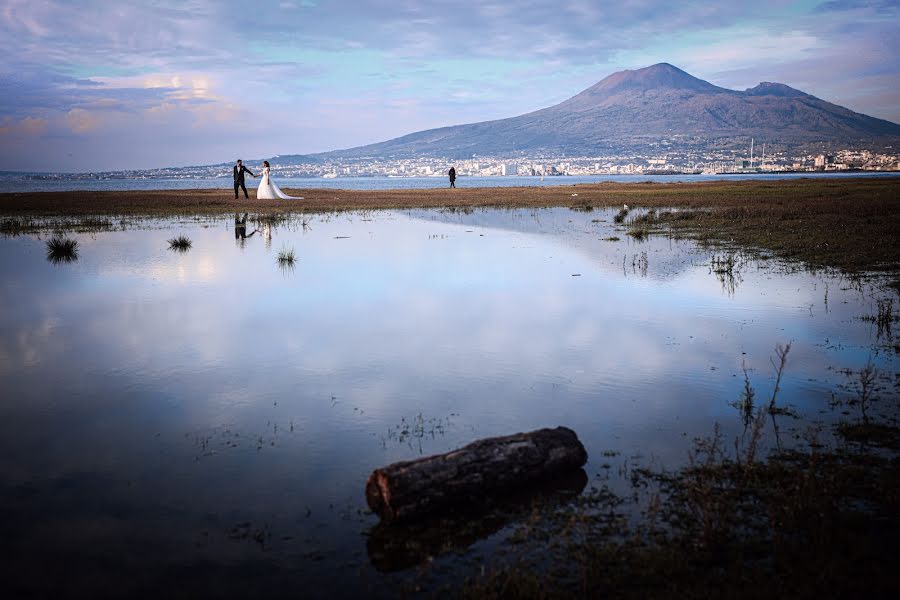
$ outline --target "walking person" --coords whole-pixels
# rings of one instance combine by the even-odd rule
[[[242,189],[246,199],[249,199],[248,193],[245,184],[245,172],[250,174],[251,176],[256,177],[256,175],[242,164],[242,160],[238,159],[234,167],[233,171],[235,199],[238,199],[238,190]]]
[[[450,186],[451,188],[455,188],[456,174],[455,168],[451,166],[451,167],[448,174],[449,176]]]

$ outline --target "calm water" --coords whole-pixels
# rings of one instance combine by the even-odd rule
[[[768,398],[774,382],[770,361],[776,343],[792,343],[781,398],[808,421],[831,421],[831,394],[849,395],[847,370],[873,362],[891,383],[899,365],[888,340],[860,316],[873,314],[877,292],[825,274],[812,274],[767,260],[742,262],[736,279],[721,278],[710,270],[711,251],[657,236],[639,244],[613,228],[611,212],[535,211],[374,213],[315,218],[308,228],[293,223],[238,241],[230,220],[153,222],[143,229],[75,235],[81,249],[76,263],[52,264],[45,259],[44,240],[28,236],[0,239],[0,371],[5,390],[0,409],[1,534],[13,591],[147,593],[182,594],[304,591],[307,595],[356,594],[415,575],[414,560],[385,560],[378,549],[392,540],[366,510],[363,489],[370,470],[397,460],[450,450],[478,438],[555,425],[575,428],[589,452],[588,478],[612,460],[603,452],[672,468],[684,464],[692,437],[711,434],[716,421],[731,435],[739,426],[735,410],[745,364],[760,398]],[[503,533],[502,524],[467,542],[468,554],[436,556],[436,568],[486,556]],[[182,233],[192,238],[193,248],[182,255],[168,250],[166,240]],[[293,270],[278,268],[276,254],[291,247],[299,257]],[[785,417],[785,438],[802,428]]]
[[[218,178],[115,178],[77,179],[64,175],[48,175],[0,172],[0,183],[5,191],[30,192],[86,190],[95,191],[210,189],[220,188],[230,191],[232,187],[232,179],[229,172]],[[855,177],[899,177],[900,173],[883,172],[849,173],[827,173],[739,174],[717,175],[628,175],[560,176],[542,178],[529,176],[501,177],[460,177],[457,181],[458,187],[482,187],[553,186],[606,182],[635,183],[649,181],[660,183],[749,179],[762,180],[820,177],[834,178]],[[352,189],[365,190],[442,188],[448,185],[447,177],[410,177],[398,178],[376,177],[302,178],[285,178],[275,173],[273,177],[282,187],[308,189]],[[251,179],[248,183],[248,189],[255,188],[258,182]]]

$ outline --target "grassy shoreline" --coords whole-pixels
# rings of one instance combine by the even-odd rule
[[[520,524],[503,544],[503,551],[447,593],[471,598],[672,597],[805,597],[866,595],[891,598],[900,593],[900,578],[895,574],[894,555],[900,548],[900,418],[895,391],[876,391],[871,399],[861,383],[859,397],[846,400],[847,407],[859,407],[860,414],[838,421],[833,447],[822,447],[811,429],[809,442],[765,457],[755,449],[768,426],[784,416],[765,405],[758,408],[744,436],[732,443],[717,434],[694,444],[689,465],[670,473],[633,464],[631,472],[636,502],[601,487],[544,510],[528,505],[514,519]],[[308,198],[302,202],[233,200],[228,190],[0,194],[0,235],[30,234],[29,218],[43,220],[43,231],[93,231],[113,227],[111,219],[172,218],[195,216],[229,216],[247,211],[260,218],[341,211],[561,207],[581,211],[628,207],[617,222],[626,236],[664,234],[764,251],[817,268],[835,268],[856,275],[900,275],[900,178],[869,179],[657,183],[591,184],[545,188],[504,188],[364,191],[344,190],[288,190]],[[865,409],[871,401],[879,402],[881,413],[870,422]],[[891,307],[885,317],[890,324],[899,319]],[[629,507],[640,512],[640,519],[631,523]],[[436,531],[442,544],[447,531]]]
[[[721,242],[770,251],[780,257],[804,261],[814,268],[829,267],[852,273],[877,272],[900,273],[900,268],[900,198],[900,177],[894,178],[811,179],[718,181],[691,183],[604,183],[546,187],[392,190],[288,189],[288,193],[305,196],[304,201],[234,200],[229,189],[203,190],[97,192],[37,192],[0,194],[0,234],[16,234],[25,218],[106,216],[125,217],[159,217],[231,215],[246,212],[259,215],[325,213],[339,211],[436,208],[451,209],[565,207],[580,211],[628,205],[630,209],[655,208],[659,210],[654,222],[645,222],[650,233],[663,231],[708,242]]]

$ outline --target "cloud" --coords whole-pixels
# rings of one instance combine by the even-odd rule
[[[897,94],[900,63],[896,23],[900,16],[895,2],[785,3],[769,0],[733,5],[700,2],[666,3],[656,0],[630,0],[606,5],[588,0],[454,3],[438,0],[332,2],[274,1],[252,6],[233,0],[82,2],[8,0],[0,11],[0,52],[7,58],[0,67],[0,120],[3,130],[38,141],[55,135],[55,144],[82,144],[84,136],[106,136],[93,151],[75,154],[117,164],[137,159],[133,142],[137,138],[147,150],[134,168],[172,164],[163,149],[175,139],[190,145],[173,153],[194,152],[192,163],[215,162],[234,153],[222,144],[228,128],[247,156],[327,150],[386,139],[421,129],[512,116],[560,102],[617,70],[668,61],[719,85],[740,89],[765,80],[783,82],[823,98],[886,118],[900,120]],[[32,152],[0,153],[0,159],[17,161],[42,154],[34,147]],[[26,128],[24,118],[39,119]],[[19,168],[39,167],[17,162]]]
[[[74,133],[83,133],[91,131],[100,126],[101,122],[101,118],[96,114],[80,108],[74,108],[66,113],[66,119],[67,123]]]

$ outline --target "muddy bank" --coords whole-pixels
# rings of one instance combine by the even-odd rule
[[[900,178],[858,178],[850,179],[797,179],[777,181],[719,181],[695,183],[605,183],[547,187],[397,190],[339,190],[287,188],[288,193],[305,197],[302,201],[265,200],[233,198],[231,189],[161,191],[0,193],[0,231],[7,234],[28,231],[21,220],[26,217],[141,216],[167,217],[189,215],[308,213],[359,210],[433,208],[457,210],[492,208],[569,207],[578,211],[628,205],[632,212],[621,224],[626,228],[639,213],[635,209],[655,207],[661,210],[655,222],[643,222],[650,233],[664,231],[712,242],[728,242],[769,250],[782,257],[801,260],[818,267],[834,267],[850,272],[875,271],[900,272],[900,246],[894,241],[900,237]],[[665,213],[666,208],[691,209]]]

